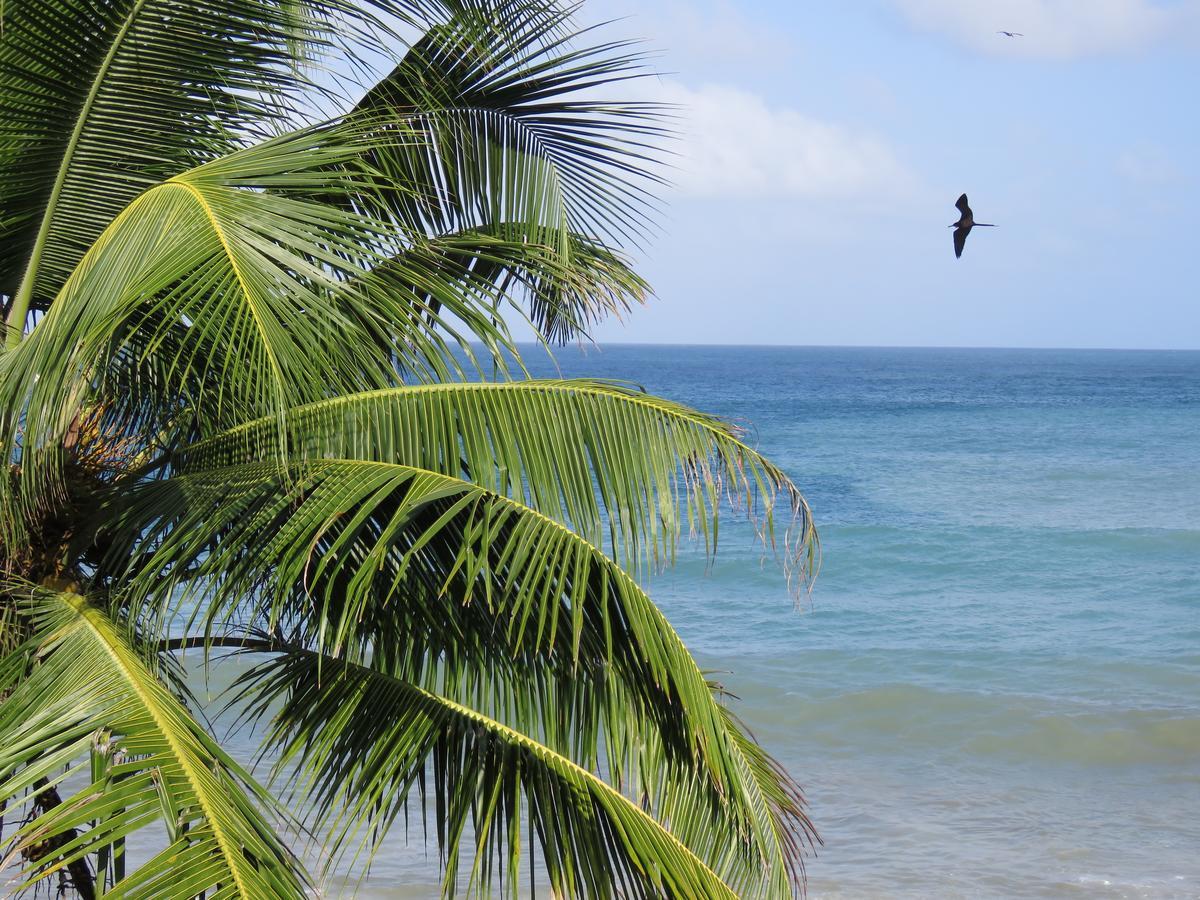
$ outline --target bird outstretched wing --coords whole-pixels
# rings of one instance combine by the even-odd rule
[[[964,192],[958,199],[955,204],[956,207],[963,215],[971,213],[969,208],[967,196]]]
[[[956,258],[960,258],[964,247],[967,236],[971,229],[968,227],[959,227],[954,230],[953,235],[955,254]]]

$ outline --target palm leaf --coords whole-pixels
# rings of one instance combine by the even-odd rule
[[[425,133],[427,140],[416,146],[392,146],[372,160],[376,167],[418,190],[391,196],[390,210],[409,226],[437,235],[477,228],[519,228],[525,240],[569,254],[568,234],[574,233],[594,239],[636,237],[647,225],[659,152],[650,145],[663,134],[654,104],[598,102],[587,92],[638,75],[643,60],[620,42],[578,49],[572,44],[580,35],[570,26],[570,10],[555,12],[538,3],[510,3],[487,9],[465,9],[415,42],[398,66],[363,98],[352,115],[401,120]]]
[[[633,271],[623,254],[574,232],[565,237],[566,253],[559,252],[564,240],[551,233],[549,245],[532,243],[525,239],[523,226],[502,224],[418,240],[381,269],[385,272],[395,266],[407,267],[414,259],[422,261],[421,271],[427,271],[430,265],[465,284],[474,286],[495,308],[506,302],[528,321],[546,342],[564,343],[573,338],[586,336],[592,324],[610,315],[620,316],[647,299],[650,286]],[[419,291],[417,285],[411,285],[431,310],[439,309],[437,298]]]
[[[9,218],[0,250],[4,291],[37,308],[46,308],[97,236],[129,201],[152,185],[232,147],[231,137],[277,116],[276,103],[299,84],[291,53],[296,42],[308,39],[312,25],[304,4],[281,4],[251,0],[127,0],[99,5],[81,0],[30,0],[8,7],[0,50],[0,120],[5,124],[0,150],[0,206]]]
[[[0,204],[4,219],[0,235],[0,293],[12,297],[10,346],[18,340],[28,309],[46,309],[83,256],[123,207],[148,188],[298,118],[302,95],[316,88],[303,71],[381,27],[371,8],[416,25],[444,19],[447,5],[423,0],[376,0],[365,5],[341,0],[123,0],[100,4],[79,0],[25,0],[7,7],[0,49]]]
[[[470,824],[477,844],[468,889],[486,897],[496,874],[514,897],[519,880],[524,823],[536,835],[551,887],[557,897],[596,896],[730,898],[737,896],[706,864],[642,808],[569,758],[490,717],[436,693],[377,670],[340,663],[301,649],[290,649],[241,679],[263,704],[282,703],[270,733],[270,742],[302,756],[303,766],[321,780],[316,802],[328,809],[396,808],[418,782],[427,789],[426,766],[429,762],[438,812],[438,838],[445,851],[445,896],[457,896],[457,871],[464,833]]]
[[[469,480],[496,493],[515,498],[572,527],[593,544],[602,544],[606,530],[614,555],[629,567],[670,558],[683,526],[704,535],[709,551],[716,551],[718,508],[724,495],[747,508],[756,508],[766,536],[773,540],[777,504],[793,519],[792,534],[784,541],[786,561],[801,574],[815,568],[818,543],[806,502],[788,476],[742,442],[738,430],[718,419],[616,383],[584,380],[530,381],[503,383],[464,383],[406,387],[337,398],[289,411],[286,424],[293,460],[329,457],[399,462]],[[263,418],[182,451],[172,462],[180,470],[200,469],[269,456],[278,439],[274,421]]]
[[[322,649],[334,655],[362,655],[371,638],[403,633],[403,652],[430,660],[454,651],[455,641],[472,641],[471,650],[497,659],[525,654],[558,658],[570,668],[584,660],[604,660],[613,674],[635,687],[666,727],[696,731],[691,740],[719,744],[719,718],[706,684],[679,641],[635,582],[598,550],[567,529],[519,503],[462,480],[412,466],[361,460],[325,460],[282,469],[272,464],[252,464],[179,475],[140,487],[113,502],[114,560],[133,559],[135,568],[124,579],[136,596],[168,600],[184,610],[201,596],[209,598],[195,610],[207,623],[256,622],[273,634],[300,628]],[[691,711],[678,721],[666,709],[677,704]]]
[[[7,589],[31,624],[39,663],[0,707],[0,796],[12,803],[26,791],[28,800],[48,785],[63,784],[67,775],[85,772],[92,751],[104,752],[110,763],[99,782],[89,783],[59,805],[36,816],[11,837],[0,870],[19,864],[31,848],[65,835],[69,838],[46,864],[24,862],[28,887],[87,854],[115,846],[134,832],[160,821],[166,829],[169,844],[105,896],[146,896],[193,897],[210,889],[219,897],[295,898],[307,882],[299,863],[276,836],[262,809],[272,804],[267,794],[210,738],[156,676],[126,632],[92,602],[77,594],[32,587],[17,589],[10,583]]]
[[[117,519],[124,537],[117,540],[114,558],[137,560],[127,580],[136,596],[156,599],[164,616],[174,609],[204,625],[216,641],[225,625],[253,624],[274,637],[291,636],[325,655],[389,667],[411,680],[491,711],[584,763],[604,758],[612,777],[635,786],[682,823],[680,837],[739,885],[784,887],[800,843],[781,839],[809,826],[788,807],[772,804],[702,674],[671,627],[636,583],[601,552],[572,532],[517,502],[450,476],[393,463],[327,459],[295,465],[289,474],[270,464],[251,464],[178,475],[136,490]]]
[[[398,368],[426,381],[462,373],[437,322],[428,322],[411,298],[368,278],[370,267],[387,257],[372,249],[390,240],[385,228],[351,211],[305,198],[314,183],[338,188],[344,196],[374,191],[372,176],[361,167],[362,131],[317,128],[265,142],[176,176],[139,195],[106,229],[69,277],[54,305],[27,340],[0,358],[0,405],[7,458],[14,458],[21,440],[23,497],[33,505],[54,494],[58,446],[80,408],[96,395],[125,432],[170,426],[190,437],[266,414],[279,417],[291,406],[344,392],[398,383]],[[496,354],[512,346],[506,332],[479,312],[479,298],[453,280],[410,265],[405,274],[467,324]],[[0,495],[12,489],[5,479]]]

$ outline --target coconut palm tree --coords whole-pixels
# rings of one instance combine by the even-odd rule
[[[6,893],[62,888],[86,897],[297,897],[322,888],[337,866],[365,867],[397,819],[425,818],[438,847],[446,894],[523,890],[531,877],[557,896],[779,897],[801,890],[803,853],[814,837],[797,786],[749,735],[642,588],[641,575],[670,559],[685,528],[715,550],[718,506],[738,500],[773,543],[778,518],[785,560],[810,567],[816,547],[807,509],[793,484],[722,421],[614,382],[530,379],[506,321],[525,320],[546,344],[585,337],[591,323],[639,304],[648,290],[618,247],[636,242],[652,219],[661,128],[653,107],[598,99],[642,70],[635,48],[589,41],[565,9],[532,0],[12,0],[0,7],[0,297],[6,332],[0,363],[0,435],[8,473],[0,482],[0,876]],[[229,704],[263,742],[260,765],[236,761],[213,735],[180,657],[194,666],[236,665]]]

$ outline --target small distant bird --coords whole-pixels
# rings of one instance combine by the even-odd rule
[[[958,199],[955,205],[960,212],[960,217],[958,221],[948,226],[956,229],[953,236],[954,247],[956,258],[960,258],[968,235],[974,226],[996,227],[992,224],[975,222],[972,211],[969,206],[967,196],[964,192]]]
[[[1011,38],[1014,37],[1022,37],[1025,36],[1021,33],[1017,33],[1009,31],[1005,31],[1001,30],[996,32],[997,33]]]

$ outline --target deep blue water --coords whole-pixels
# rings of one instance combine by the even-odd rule
[[[737,709],[763,743],[804,783],[825,845],[808,864],[810,897],[1200,897],[1200,352],[1162,352],[616,346],[556,354],[563,375],[617,377],[749,427],[750,441],[791,474],[810,500],[823,540],[823,565],[812,593],[795,605],[782,574],[746,527],[723,524],[721,552],[710,569],[699,552],[683,553],[676,567],[651,579],[648,587],[705,667],[727,671],[726,684],[742,699]],[[417,829],[412,848],[397,834],[360,888],[360,897],[432,897],[438,879],[432,851],[426,858]]]
[[[712,570],[694,553],[650,583],[651,592],[705,666],[731,671],[726,683],[743,699],[738,710],[759,737],[805,783],[825,846],[809,864],[811,896],[1200,896],[1200,352],[618,346],[556,354],[564,375],[613,376],[750,427],[754,444],[788,472],[807,494],[820,529],[824,561],[812,594],[795,609],[782,576],[747,530],[726,530]]]

